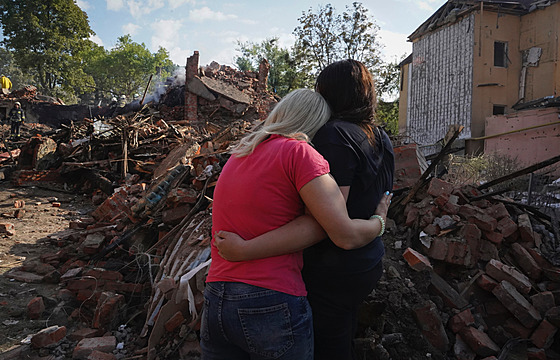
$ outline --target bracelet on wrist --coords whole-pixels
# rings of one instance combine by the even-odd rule
[[[377,235],[378,237],[383,235],[385,231],[385,220],[379,215],[372,215],[370,218],[370,220],[377,218],[380,221],[381,225],[381,229],[379,234]]]

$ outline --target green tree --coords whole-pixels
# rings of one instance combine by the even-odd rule
[[[265,40],[260,43],[246,42],[247,43],[238,42],[238,46],[237,51],[241,52],[241,56],[237,56],[234,60],[237,66],[241,70],[248,70],[257,71],[262,59],[266,59],[270,65],[268,81],[268,86],[271,91],[281,96],[285,95],[296,88],[307,87],[311,85],[311,79],[307,72],[301,70],[300,64],[295,56],[291,53],[290,49],[282,48],[278,46],[278,38],[274,37]]]
[[[393,135],[397,135],[399,131],[398,124],[399,102],[398,100],[391,101],[387,101],[379,100],[378,105],[376,111],[376,116],[377,122],[385,128],[389,133]]]
[[[170,59],[166,49],[161,48],[153,55],[146,47],[144,43],[140,44],[132,41],[129,34],[118,38],[116,46],[108,51],[101,47],[91,43],[86,52],[89,60],[84,70],[94,79],[96,88],[103,93],[105,99],[112,96],[125,95],[130,100],[134,94],[143,92],[151,74],[157,77],[164,78],[172,74],[176,67]]]
[[[87,14],[79,8],[73,0],[0,0],[0,20],[4,38],[2,42],[8,50],[12,51],[18,64],[24,72],[32,72],[36,77],[40,90],[46,94],[72,100],[75,92],[82,92],[87,85],[93,85],[93,80],[82,70],[82,60],[79,55],[87,44],[89,37],[94,34],[89,25]]]
[[[21,69],[16,63],[13,54],[8,50],[3,47],[0,47],[0,75],[2,74],[6,76],[11,80],[13,85],[13,89],[19,89],[25,85],[34,84],[34,80],[32,75],[28,73],[24,73]]]
[[[378,27],[366,8],[360,2],[355,2],[350,6],[346,6],[346,10],[341,14],[337,14],[335,8],[330,4],[318,7],[315,11],[311,8],[298,19],[300,25],[295,28],[293,33],[296,37],[295,46],[301,62],[316,74],[329,64],[335,61],[347,58],[355,59],[362,62],[374,73],[381,62],[380,53],[381,46],[377,38]]]

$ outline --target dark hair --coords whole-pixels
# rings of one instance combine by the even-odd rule
[[[350,59],[334,62],[323,69],[316,80],[315,89],[324,97],[331,108],[332,114],[332,118],[355,123],[361,127],[365,132],[373,145],[375,137],[374,133],[375,125],[374,125],[377,102],[374,81],[370,72],[363,63]]]

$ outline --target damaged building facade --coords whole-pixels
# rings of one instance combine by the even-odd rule
[[[465,141],[466,153],[473,154],[484,152],[507,151],[510,156],[519,157],[527,163],[538,161],[560,154],[559,146],[538,146],[530,142],[519,149],[515,146],[507,145],[508,140],[486,137],[529,127],[539,126],[536,133],[527,133],[519,138],[528,141],[537,141],[539,145],[557,142],[560,131],[558,124],[558,98],[560,87],[560,73],[558,69],[560,21],[560,3],[556,1],[521,0],[517,1],[448,1],[408,37],[413,44],[413,53],[400,64],[401,76],[399,119],[399,131],[424,147],[426,153],[434,152],[438,147],[432,146],[445,136],[450,125],[457,124],[465,127],[462,137]],[[534,104],[556,108],[547,110],[548,116],[542,117],[531,113],[529,121],[522,111]]]

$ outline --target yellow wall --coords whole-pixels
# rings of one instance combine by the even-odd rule
[[[399,134],[403,134],[406,133],[407,121],[408,92],[409,70],[409,64],[404,64],[401,69],[401,75],[400,84],[402,84],[402,87],[400,87],[399,96],[399,109],[398,120]]]
[[[484,136],[485,121],[486,117],[491,116],[493,111],[493,105],[505,105],[507,113],[518,99],[520,73],[522,59],[519,50],[520,16],[500,14],[479,9],[475,17],[475,24],[473,68],[473,100],[471,124],[472,137]],[[509,61],[506,67],[494,67],[494,41],[507,42]]]
[[[543,50],[539,63],[537,67],[528,67],[525,94],[525,102],[541,98],[547,96],[560,96],[560,79],[557,66],[558,66],[559,44],[558,36],[560,35],[560,2],[543,9],[534,11],[526,15],[521,18],[520,37],[519,51],[529,50],[532,47],[539,47]]]

